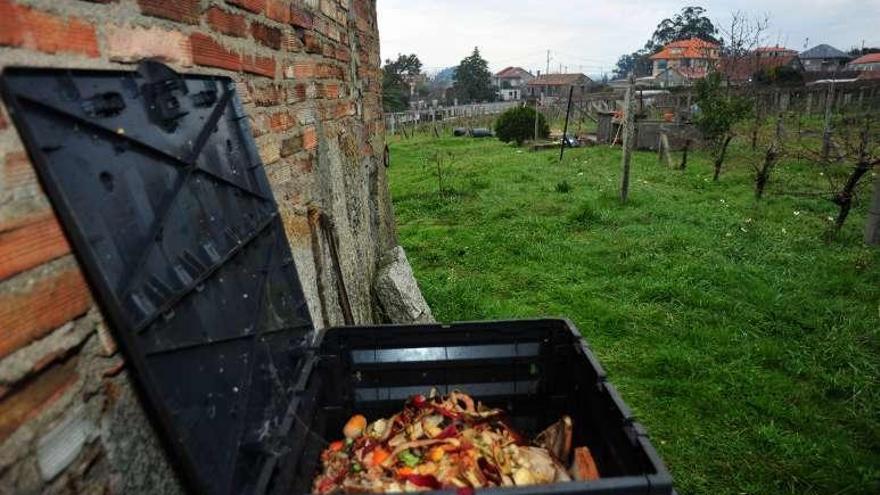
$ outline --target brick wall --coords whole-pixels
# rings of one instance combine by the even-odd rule
[[[249,114],[254,134],[277,198],[313,318],[319,326],[374,322],[372,280],[380,254],[394,244],[394,226],[381,157],[385,138],[379,98],[378,47],[374,0],[0,0],[0,64],[86,68],[131,69],[140,58],[157,57],[180,71],[229,75],[234,78]],[[0,493],[176,493],[179,487],[132,393],[128,373],[101,318],[5,109],[0,106]]]

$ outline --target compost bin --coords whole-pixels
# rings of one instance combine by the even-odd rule
[[[4,71],[1,87],[11,115],[101,309],[135,378],[145,408],[163,440],[170,458],[192,492],[208,494],[307,494],[319,467],[319,453],[354,412],[374,418],[399,408],[408,396],[436,388],[441,394],[460,389],[491,405],[506,408],[514,426],[531,435],[568,413],[574,420],[574,444],[590,447],[602,476],[601,480],[509,489],[486,489],[486,494],[672,494],[670,474],[576,329],[566,320],[536,320],[435,325],[336,328],[315,332],[281,221],[243,109],[230,78],[177,74],[161,64],[146,62],[135,72],[14,68]]]

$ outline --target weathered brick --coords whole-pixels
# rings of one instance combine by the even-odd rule
[[[36,417],[48,407],[64,395],[78,379],[76,368],[78,361],[78,357],[72,357],[62,364],[55,365],[47,369],[32,379],[26,382],[18,389],[7,393],[0,402],[0,443],[8,438],[26,422]]]
[[[335,99],[339,97],[339,84],[323,84],[321,93],[324,98]]]
[[[285,76],[292,79],[294,78],[299,79],[312,78],[316,76],[317,70],[317,65],[313,62],[301,62],[287,67],[285,71]]]
[[[281,158],[280,151],[280,142],[277,136],[273,134],[267,134],[256,139],[258,153],[264,165],[269,165],[277,161]]]
[[[50,211],[42,214],[36,215],[5,230],[0,225],[0,281],[4,279],[64,255],[70,252],[70,247],[55,216]]]
[[[141,28],[143,27],[109,26],[106,31],[106,52],[110,60],[129,63],[135,63],[146,57],[159,59],[167,63],[189,66],[193,65],[191,44],[187,36],[178,31],[170,31],[157,27]]]
[[[216,31],[229,35],[239,37],[246,37],[248,32],[247,27],[247,22],[242,15],[231,13],[217,7],[213,5],[206,13],[206,19],[209,25]]]
[[[297,84],[293,89],[288,91],[287,103],[290,104],[304,101],[306,98],[306,84]]]
[[[248,89],[251,99],[256,106],[261,107],[277,106],[285,102],[286,98],[285,96],[286,92],[284,87],[276,84],[265,84],[261,85],[255,84],[250,84]]]
[[[318,143],[316,128],[312,127],[306,127],[303,131],[302,137],[303,143],[303,147],[308,150],[312,150],[316,148]]]
[[[65,18],[18,5],[9,0],[0,0],[0,45],[26,48],[49,53],[75,53],[94,58],[99,55],[96,33],[94,27],[74,17]]]
[[[303,50],[303,44],[301,39],[297,32],[288,30],[284,32],[282,40],[282,46],[284,50],[292,52],[298,52]]]
[[[201,11],[200,0],[137,0],[142,13],[146,15],[168,19],[173,21],[182,22],[190,24],[198,24],[200,11]]]
[[[68,321],[85,313],[91,304],[90,293],[78,269],[72,268],[39,279],[19,290],[4,290],[0,295],[0,358],[39,338]]]
[[[295,154],[303,149],[303,140],[302,136],[294,136],[283,139],[281,143],[281,149],[280,153],[282,157],[286,157]]]
[[[273,113],[270,117],[270,128],[275,132],[283,132],[288,130],[295,125],[295,121],[288,111],[283,111],[281,112]]]
[[[266,7],[266,0],[226,0],[226,3],[230,4],[249,11],[255,13],[260,13],[264,11]]]
[[[344,47],[336,47],[335,52],[335,58],[343,62],[349,62],[351,58],[350,55],[350,50]]]
[[[293,26],[309,30],[313,29],[314,22],[312,14],[311,14],[303,9],[292,4],[290,8],[290,22]]]
[[[4,180],[5,189],[10,190],[31,186],[37,183],[35,171],[26,153],[21,151],[7,153],[4,158],[3,169],[2,171]]]
[[[291,17],[290,13],[291,11],[290,3],[285,0],[267,0],[266,9],[266,16],[270,19],[285,24],[289,24]]]
[[[236,71],[242,70],[242,59],[239,54],[225,48],[210,36],[199,33],[194,33],[190,35],[190,41],[192,49],[193,62],[198,65],[216,67]]]
[[[303,36],[303,41],[306,53],[322,53],[322,49],[323,50],[321,41],[316,37],[314,33],[310,32],[305,32]]]
[[[262,23],[254,21],[251,25],[251,31],[253,38],[263,45],[276,50],[281,48],[282,44],[282,33],[280,29],[268,26]]]
[[[244,56],[242,59],[242,67],[245,72],[266,77],[273,78],[275,77],[276,65],[274,58],[270,57],[250,56]]]

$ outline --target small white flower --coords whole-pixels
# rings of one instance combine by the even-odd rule
[[[820,176],[824,176],[824,173],[822,172],[819,173]]]
[[[799,211],[795,211],[793,212],[794,216],[800,216],[801,212]]]
[[[752,223],[752,219],[751,218],[747,218],[745,222],[748,223]]]
[[[834,218],[830,216],[828,216],[827,219],[829,222],[833,222],[834,220]]]
[[[749,231],[743,227],[740,227],[740,229],[743,233],[747,233]]]
[[[722,204],[726,202],[724,199],[720,199],[720,201]]]
[[[733,234],[729,232],[727,234],[726,232],[726,237],[732,237]]]
[[[584,174],[584,172],[580,172],[576,175],[581,176],[585,175]]]
[[[782,228],[782,232],[783,234],[787,234],[787,230],[784,228]]]

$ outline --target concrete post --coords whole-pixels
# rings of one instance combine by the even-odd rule
[[[635,118],[634,98],[635,84],[634,74],[630,73],[629,78],[629,82],[625,97],[624,110],[623,133],[622,172],[620,198],[622,203],[626,203],[628,199],[630,177],[631,157],[635,142],[635,128],[634,124]]]

